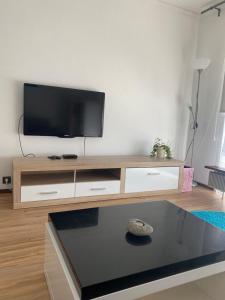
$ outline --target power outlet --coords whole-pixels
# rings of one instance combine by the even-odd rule
[[[12,183],[12,179],[11,176],[4,176],[2,179],[2,183],[7,185]]]

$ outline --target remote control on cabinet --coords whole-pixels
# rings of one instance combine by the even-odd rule
[[[49,159],[54,160],[61,160],[61,156],[53,155],[52,156],[48,156]]]
[[[79,157],[77,155],[73,154],[65,154],[61,156],[64,158],[62,159],[76,159]]]

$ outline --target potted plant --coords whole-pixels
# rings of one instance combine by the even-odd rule
[[[165,143],[159,138],[158,137],[155,141],[151,154],[152,157],[156,157],[160,159],[161,159],[165,158],[170,159],[172,158],[172,154],[171,151],[170,146]]]

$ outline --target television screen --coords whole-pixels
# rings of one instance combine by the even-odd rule
[[[33,84],[25,83],[24,86],[24,135],[48,136],[69,137],[101,137],[103,133],[104,103],[105,94],[101,92],[97,92],[82,90]]]

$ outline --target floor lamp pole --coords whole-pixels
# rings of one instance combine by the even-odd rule
[[[202,69],[199,69],[198,72],[198,83],[197,87],[196,102],[194,118],[193,131],[193,136],[192,141],[193,141],[192,145],[191,160],[191,168],[193,165],[194,150],[195,144],[195,140],[196,134],[198,127],[198,119],[199,103],[199,97],[200,85]]]

